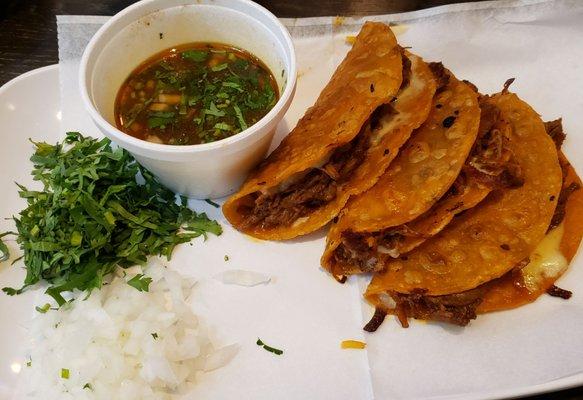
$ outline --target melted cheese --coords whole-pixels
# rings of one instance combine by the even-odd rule
[[[522,273],[527,289],[532,292],[539,290],[540,286],[546,278],[557,278],[567,268],[568,264],[567,260],[560,250],[560,246],[564,231],[564,225],[561,224],[546,235],[544,239],[540,242],[530,257],[530,263],[522,269]]]

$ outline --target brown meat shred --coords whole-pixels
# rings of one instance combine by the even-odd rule
[[[357,267],[363,273],[375,271],[379,260],[376,246],[372,246],[367,242],[368,235],[350,231],[342,232],[342,242],[335,250],[333,254],[334,262],[343,265],[352,265]]]
[[[376,331],[381,325],[385,319],[386,315],[387,315],[386,311],[381,308],[377,307],[373,316],[369,322],[364,326],[363,330],[364,330],[371,333]]]
[[[408,327],[407,318],[438,321],[445,322],[461,326],[466,326],[469,322],[477,317],[476,310],[483,300],[484,288],[479,287],[461,293],[439,296],[429,296],[425,295],[423,290],[418,290],[409,294],[391,292],[390,295],[396,303],[396,313],[403,327]]]
[[[510,78],[506,80],[503,86],[503,88],[502,93],[505,94],[509,91],[510,86],[512,85],[516,78]]]
[[[566,290],[556,286],[557,285],[553,285],[548,289],[547,290],[547,294],[554,297],[558,297],[566,300],[571,298],[572,296],[572,292],[568,290]]]
[[[551,138],[555,144],[557,150],[560,150],[563,143],[566,137],[566,135],[563,130],[562,123],[562,119],[560,118],[552,121],[548,121],[544,123],[546,132]]]
[[[255,192],[252,196],[252,205],[243,205],[240,210],[245,216],[244,227],[259,226],[265,230],[279,226],[289,226],[299,218],[308,215],[314,210],[328,203],[336,198],[338,186],[347,180],[363,161],[370,144],[368,130],[364,129],[350,142],[336,149],[327,163],[320,168],[312,168],[301,178],[285,189],[274,193],[267,193]]]
[[[502,188],[516,188],[522,186],[524,183],[520,166],[516,161],[512,152],[509,146],[509,138],[507,132],[500,128],[498,124],[503,122],[500,111],[498,107],[486,101],[489,98],[485,95],[480,103],[481,111],[481,117],[478,135],[470,156],[464,167],[469,175],[475,180],[494,190]]]
[[[441,62],[432,62],[428,64],[428,65],[432,72],[437,82],[437,87],[436,94],[440,93],[446,87],[449,82],[450,76],[447,70]]]
[[[572,193],[580,189],[580,185],[576,182],[573,182],[565,188],[564,186],[561,190],[555,211],[552,218],[547,232],[550,231],[560,225],[563,220],[565,216],[566,210],[566,206],[568,199]]]
[[[410,78],[412,73],[412,64],[408,57],[404,54],[404,50],[402,47],[402,82],[400,88],[400,90],[402,90],[408,86],[410,82]]]
[[[378,272],[382,271],[383,267],[380,253],[390,254],[396,249],[397,245],[407,237],[418,237],[422,235],[408,228],[406,224],[375,232],[363,232],[363,233],[348,231],[342,233],[341,239],[342,243],[334,250],[333,256],[333,263],[340,265],[349,265],[357,268],[361,273]],[[379,252],[379,247],[383,248]]]

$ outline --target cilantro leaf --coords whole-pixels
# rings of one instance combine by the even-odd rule
[[[216,208],[220,208],[220,205],[213,201],[209,199],[205,199],[204,201],[212,206]]]
[[[277,355],[281,355],[283,354],[283,350],[278,349],[265,344],[259,337],[256,342],[257,345],[262,347],[267,351],[273,353]]]
[[[241,129],[241,130],[245,130],[248,127],[246,123],[241,110],[238,106],[239,105],[234,104],[233,107],[234,110]]]
[[[204,112],[204,113],[208,115],[212,115],[216,117],[221,117],[225,116],[225,112],[218,109],[214,102],[211,102],[209,106],[209,109],[205,109]]]
[[[160,128],[164,129],[168,125],[172,125],[175,121],[175,112],[163,112],[159,111],[157,112],[151,112],[148,121],[148,127],[151,129],[156,128]]]
[[[1,289],[4,293],[10,296],[12,296],[17,295],[22,293],[22,290],[20,290],[8,287],[5,287]]]
[[[230,88],[235,89],[239,92],[243,92],[243,89],[242,89],[240,84],[235,82],[230,81],[226,81],[222,83],[222,86]]]
[[[152,112],[151,111],[150,116],[164,118],[172,118],[175,116],[175,112],[169,111],[170,112],[159,111],[155,111],[157,112]]]
[[[8,248],[6,244],[1,239],[3,235],[0,235],[0,262],[8,260],[10,257],[10,253]]]
[[[143,291],[148,292],[149,290],[149,286],[152,282],[152,278],[148,277],[146,277],[142,274],[138,274],[135,276],[127,282],[128,284],[129,285],[142,292]]]
[[[208,57],[208,52],[199,50],[189,50],[187,51],[183,51],[181,55],[183,59],[186,59],[191,60],[195,62],[201,62],[205,61]]]
[[[227,63],[224,63],[211,67],[211,70],[214,72],[218,72],[227,69],[228,65]]]
[[[217,129],[226,131],[230,131],[233,130],[233,127],[225,122],[215,123],[214,128]]]
[[[222,234],[222,229],[221,225],[217,222],[208,218],[205,213],[203,213],[190,219],[183,227],[185,230],[202,234],[206,237],[206,233],[208,232],[218,236]]]
[[[50,305],[51,304],[47,303],[45,305],[41,307],[37,306],[35,308],[36,311],[43,314],[48,312],[50,309]]]

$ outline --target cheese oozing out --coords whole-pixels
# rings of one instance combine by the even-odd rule
[[[524,282],[528,290],[532,292],[539,290],[541,284],[547,279],[552,278],[556,278],[565,271],[568,265],[568,261],[560,250],[560,246],[564,231],[564,223],[560,225],[548,233],[538,245],[531,255],[529,264],[521,270],[523,276]]]

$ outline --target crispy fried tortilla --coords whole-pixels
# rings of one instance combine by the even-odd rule
[[[485,185],[462,170],[461,174],[445,196],[438,201],[429,211],[423,214],[411,222],[386,232],[390,237],[389,243],[392,245],[387,256],[395,258],[412,250],[428,239],[434,236],[446,227],[456,215],[474,207],[482,201],[490,192],[491,188]]]
[[[400,259],[389,262],[385,272],[374,277],[365,295],[370,302],[392,313],[396,313],[406,326],[406,317],[439,320],[465,325],[474,317],[488,290],[488,283],[504,276],[512,270],[521,268],[528,264],[528,259],[545,235],[555,214],[563,179],[557,151],[551,137],[546,134],[545,127],[536,112],[514,94],[504,91],[490,98],[501,111],[502,117],[509,122],[512,128],[509,145],[519,166],[524,182],[521,187],[493,192],[484,202],[460,216],[438,235]]]
[[[487,290],[476,312],[482,313],[514,308],[532,302],[549,290],[553,291],[556,280],[562,276],[576,253],[583,236],[583,193],[581,180],[563,154],[559,153],[564,176],[561,193],[557,201],[557,208],[553,217],[552,228],[529,257],[529,262],[524,268],[511,271],[499,279],[487,284]]]
[[[387,311],[398,315],[403,325],[408,326],[407,318],[411,316],[422,319],[443,321],[464,326],[478,314],[515,308],[534,301],[545,293],[567,299],[571,297],[571,292],[554,286],[557,279],[566,271],[580,244],[583,234],[583,193],[581,180],[563,155],[559,154],[564,176],[562,188],[553,217],[550,230],[529,256],[525,260],[501,277],[470,290],[456,294],[439,296],[427,296],[420,292],[411,294],[385,293],[378,294],[375,300],[377,312],[364,330],[375,331],[382,322]]]
[[[373,185],[395,156],[402,145],[427,116],[436,87],[435,79],[427,65],[419,58],[399,48],[392,32],[385,24],[365,23],[353,47],[317,100],[294,129],[248,179],[239,191],[228,200],[223,207],[224,214],[234,227],[250,235],[264,239],[279,240],[288,239],[315,231],[335,217],[351,195],[358,194]]]
[[[480,110],[476,93],[468,85],[459,81],[439,64],[433,64],[434,73],[441,78],[441,85],[433,101],[432,110],[423,125],[417,129],[376,185],[364,193],[351,199],[328,234],[326,249],[321,261],[323,267],[337,277],[344,275],[381,270],[383,264],[378,256],[379,246],[382,253],[383,246],[376,245],[377,234],[389,228],[400,227],[394,234],[421,238],[425,233],[420,234],[404,225],[425,213],[447,192],[458,176],[476,140],[480,119]],[[418,226],[419,229],[432,230],[434,226]],[[439,226],[442,221],[435,221]]]
[[[460,174],[447,193],[434,204],[432,208],[410,222],[397,226],[388,226],[380,231],[356,233],[349,231],[342,232],[342,241],[332,254],[328,262],[334,266],[333,271],[336,276],[357,273],[368,272],[368,266],[373,265],[375,273],[381,271],[387,259],[394,258],[410,251],[438,233],[458,214],[475,206],[480,202],[493,190],[499,188],[520,186],[522,182],[519,169],[508,146],[511,129],[510,124],[501,117],[499,109],[488,96],[482,96],[480,102],[481,115],[478,136]]]

